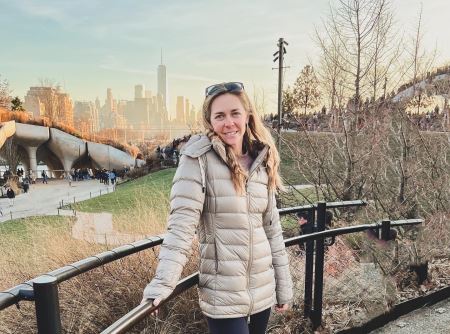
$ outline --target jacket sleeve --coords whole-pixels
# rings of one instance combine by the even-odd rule
[[[291,302],[293,298],[292,281],[289,266],[289,260],[286,252],[279,215],[276,205],[275,196],[274,192],[269,192],[269,204],[267,210],[263,216],[263,224],[266,235],[270,244],[272,256],[272,262],[274,269],[276,284],[276,298],[278,304],[287,304]]]
[[[204,199],[205,195],[202,190],[202,177],[198,159],[182,155],[176,172],[173,180],[170,197],[170,214],[168,220],[168,228],[159,255],[159,261],[154,278],[144,289],[143,296],[146,299],[165,299],[171,294],[179,280],[183,269],[187,261],[192,248],[192,242],[203,208]]]

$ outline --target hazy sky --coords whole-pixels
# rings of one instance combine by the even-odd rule
[[[108,86],[112,89],[114,98],[133,100],[135,84],[144,84],[147,89],[156,92],[156,69],[160,61],[160,48],[164,49],[164,62],[167,66],[170,109],[174,110],[176,95],[188,96],[198,109],[203,101],[204,88],[210,84],[226,81],[243,81],[249,91],[264,89],[269,111],[276,111],[277,71],[271,68],[276,66],[272,61],[278,38],[283,36],[288,42],[286,61],[290,68],[286,70],[285,84],[292,83],[303,66],[315,59],[317,49],[312,41],[315,26],[320,26],[322,18],[327,15],[329,5],[338,1],[312,0],[255,0],[251,1],[195,0],[131,0],[127,1],[109,0],[0,0],[0,76],[8,80],[14,95],[23,97],[30,86],[37,85],[42,77],[61,84],[74,100],[93,100],[98,96],[103,104]],[[423,2],[423,20],[426,45],[431,48],[437,45],[439,53],[438,64],[450,60],[450,40],[448,22],[450,7],[448,0],[429,0]],[[399,29],[410,34],[420,9],[420,0],[391,0]]]

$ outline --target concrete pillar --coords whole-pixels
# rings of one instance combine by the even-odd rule
[[[29,160],[29,169],[31,169],[33,171],[34,177],[37,177],[37,156],[36,158],[37,148],[39,147],[31,146],[25,146],[25,148],[28,154]]]

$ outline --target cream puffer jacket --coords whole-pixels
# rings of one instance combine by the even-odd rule
[[[178,281],[191,249],[194,235],[197,228],[200,246],[199,282],[198,286],[200,306],[204,314],[212,318],[231,318],[248,316],[271,307],[274,303],[283,304],[289,303],[292,298],[292,282],[277,209],[273,192],[268,190],[268,177],[264,163],[268,148],[262,149],[252,165],[246,185],[246,195],[238,195],[232,185],[230,170],[225,162],[225,148],[220,140],[210,141],[208,137],[196,135],[192,137],[182,150],[179,165],[174,178],[170,198],[171,209],[168,222],[168,230],[159,254],[159,262],[155,276],[144,290],[144,299],[165,299],[172,292]]]

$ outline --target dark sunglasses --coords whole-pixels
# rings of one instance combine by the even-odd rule
[[[208,87],[205,89],[205,93],[206,97],[215,95],[222,92],[235,92],[235,91],[239,92],[244,90],[244,86],[243,83],[239,82],[226,82],[228,83],[223,83],[212,85]]]

